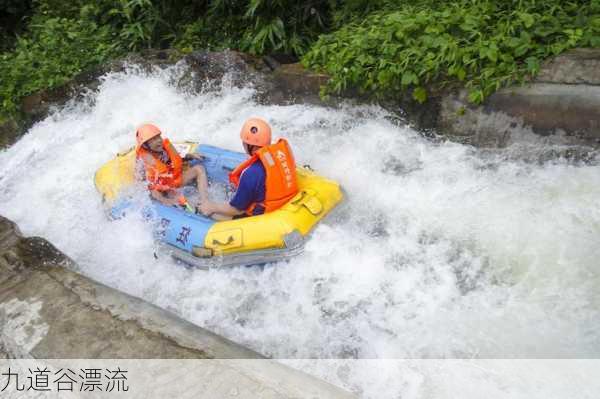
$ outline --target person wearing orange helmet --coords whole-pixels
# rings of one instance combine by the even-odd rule
[[[182,158],[168,139],[161,137],[161,130],[153,124],[143,124],[136,129],[136,156],[142,165],[145,172],[145,177],[152,197],[165,205],[187,205],[185,198],[177,192],[177,189],[195,181],[200,195],[200,201],[206,200],[208,196],[208,186],[206,172],[201,165],[186,167],[183,162],[195,159],[200,160],[203,158],[198,154],[188,154]]]
[[[272,129],[267,122],[259,118],[250,118],[244,124],[240,132],[240,136],[244,149],[250,157],[229,174],[229,180],[236,189],[235,195],[229,202],[217,203],[208,200],[203,202],[198,206],[198,210],[203,214],[218,220],[224,220],[238,217],[259,215],[273,211],[281,207],[297,194],[296,168],[293,154],[289,145],[285,139],[278,140],[275,144],[271,144]]]

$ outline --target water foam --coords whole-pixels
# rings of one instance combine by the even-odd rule
[[[171,310],[187,319],[273,357],[359,358],[518,357],[557,358],[600,356],[599,268],[600,248],[600,166],[576,165],[563,161],[535,164],[486,153],[458,144],[429,142],[409,127],[395,125],[381,108],[364,106],[331,109],[310,105],[271,106],[255,103],[252,88],[223,87],[220,92],[182,93],[174,83],[183,66],[147,74],[133,68],[104,76],[100,87],[84,101],[74,102],[33,126],[20,141],[0,154],[0,213],[16,221],[26,235],[43,235],[79,263],[81,273]],[[237,133],[246,117],[262,115],[272,123],[275,134],[289,138],[299,164],[309,164],[320,173],[342,183],[348,200],[330,219],[316,228],[303,256],[284,264],[206,272],[189,270],[163,256],[156,261],[151,233],[137,213],[113,222],[107,220],[92,180],[97,167],[133,144],[133,128],[143,121],[154,121],[173,140],[198,141],[241,151]]]

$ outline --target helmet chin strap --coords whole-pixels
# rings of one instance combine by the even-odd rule
[[[144,142],[142,145],[143,148],[149,151],[154,153],[158,153],[162,151],[156,151],[151,148],[147,142]]]
[[[149,141],[153,140],[154,139],[150,139],[150,140],[148,140],[142,144],[142,147],[145,148],[145,149],[155,153],[159,153],[162,152],[162,149],[158,151],[152,149],[149,144]],[[160,136],[161,135],[157,136],[160,137]]]
[[[260,146],[252,145],[244,142],[243,144],[245,150],[248,155],[252,156],[254,154],[252,153],[256,151],[256,149],[262,148]]]

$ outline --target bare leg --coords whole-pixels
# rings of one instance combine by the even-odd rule
[[[210,216],[213,220],[218,221],[222,221],[231,220],[232,218],[232,216],[224,215],[216,213]]]
[[[200,165],[196,165],[188,169],[184,172],[182,178],[184,186],[190,183],[195,179],[198,190],[200,197],[200,202],[208,201],[208,181],[206,173],[204,167]]]

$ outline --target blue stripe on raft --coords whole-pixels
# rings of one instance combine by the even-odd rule
[[[199,145],[196,151],[203,155],[206,159],[200,163],[205,167],[209,180],[214,182],[227,183],[229,173],[234,170],[237,166],[248,158],[245,154],[238,152],[231,151],[208,145]]]
[[[154,229],[154,236],[159,240],[191,253],[193,246],[204,246],[205,239],[207,232],[216,222],[206,217],[187,212],[180,207],[167,206],[152,200],[153,206],[145,207],[142,211],[144,218],[150,222]],[[110,209],[110,216],[114,219],[118,219],[124,216],[131,204],[132,203],[123,199]]]
[[[204,246],[205,238],[208,231],[216,222],[201,215],[192,214],[179,207],[166,206],[153,200],[153,206],[144,209],[143,214],[154,226],[157,239],[191,253],[193,246]],[[207,145],[199,145],[195,150],[206,158],[202,161],[192,161],[192,165],[199,164],[204,166],[210,181],[214,182],[227,183],[229,173],[249,157],[245,154]],[[114,219],[118,219],[124,216],[131,204],[130,200],[124,199],[116,202],[110,209],[110,216]]]
[[[178,207],[166,206],[155,202],[153,218],[157,224],[156,234],[158,239],[164,242],[184,250],[188,252],[192,252],[192,246],[203,246],[207,232],[216,222],[201,215],[192,214]]]

